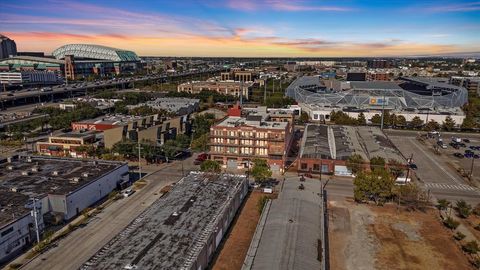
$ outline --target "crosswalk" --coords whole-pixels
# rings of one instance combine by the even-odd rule
[[[426,183],[425,186],[426,188],[435,189],[457,190],[470,191],[478,191],[478,189],[474,187],[469,186],[469,185],[459,184],[455,184],[435,183]]]

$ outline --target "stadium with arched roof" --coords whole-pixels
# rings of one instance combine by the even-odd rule
[[[73,55],[77,59],[87,59],[104,60],[118,62],[133,62],[140,61],[140,59],[135,52],[126,50],[109,47],[100,45],[88,44],[68,44],[58,48],[51,53],[57,59],[64,59],[66,55]]]

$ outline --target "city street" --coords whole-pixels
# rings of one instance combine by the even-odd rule
[[[91,218],[87,226],[78,229],[74,231],[64,239],[60,240],[57,246],[40,255],[21,269],[45,269],[56,270],[77,269],[103,246],[126,227],[131,222],[144,210],[159,198],[160,190],[164,187],[178,181],[182,176],[182,161],[177,161],[172,163],[162,164],[158,166],[158,170],[144,178],[148,184],[128,198],[121,199],[113,203],[96,216]],[[199,168],[193,165],[194,156],[184,161],[183,160],[185,173]],[[149,165],[150,169],[155,166]]]
[[[452,201],[463,199],[469,203],[475,205],[480,202],[480,193],[478,189],[470,186],[443,160],[435,155],[434,153],[423,144],[415,138],[415,135],[405,135],[400,136],[398,135],[390,135],[389,138],[398,148],[404,156],[409,156],[413,153],[413,162],[419,167],[415,172],[420,182],[424,184],[426,189],[432,192],[436,199],[446,199]]]

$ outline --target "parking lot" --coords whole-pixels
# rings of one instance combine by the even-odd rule
[[[447,199],[451,201],[462,199],[473,205],[480,203],[480,192],[478,188],[473,185],[457,171],[456,166],[471,164],[472,159],[466,158],[461,159],[453,156],[455,152],[460,150],[455,149],[448,145],[452,136],[459,136],[457,135],[442,135],[444,141],[448,144],[446,149],[438,147],[434,138],[428,139],[416,139],[425,132],[416,133],[396,132],[388,131],[389,138],[402,153],[406,157],[413,155],[413,161],[419,168],[414,171],[421,185],[432,195],[437,199]],[[471,144],[475,144],[480,141],[480,137],[472,136]],[[474,176],[476,175],[476,171],[480,171],[478,164],[474,164]],[[475,159],[475,163],[480,163],[480,159]],[[469,172],[470,167],[466,166]],[[438,149],[437,154],[435,148]]]

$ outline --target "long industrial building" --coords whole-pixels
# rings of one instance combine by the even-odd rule
[[[156,201],[119,234],[87,261],[80,269],[186,269],[190,270],[206,269],[248,191],[248,180],[244,175],[208,174],[193,172],[176,183],[171,191]]]
[[[43,232],[44,224],[60,220],[69,220],[78,215],[85,209],[106,196],[122,182],[128,181],[128,163],[93,160],[82,160],[29,156],[16,156],[0,162],[0,264],[9,260],[35,241],[35,220],[32,211],[35,205],[39,233]]]

